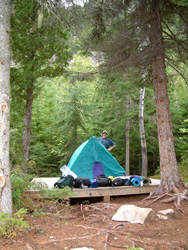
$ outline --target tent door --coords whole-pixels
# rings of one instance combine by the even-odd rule
[[[93,177],[94,179],[100,175],[105,173],[104,172],[101,162],[94,162],[93,165]]]

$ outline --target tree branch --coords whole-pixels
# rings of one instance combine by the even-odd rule
[[[188,82],[181,72],[174,66],[171,64],[166,60],[164,61],[179,74],[183,79],[188,86]]]
[[[170,33],[170,34],[167,32],[163,30],[163,34],[164,33],[173,40],[180,46],[181,46],[182,50],[183,49],[187,54],[188,52],[187,48],[183,46],[181,41],[176,38],[178,36],[174,34],[166,23],[163,21],[163,23],[166,27]]]

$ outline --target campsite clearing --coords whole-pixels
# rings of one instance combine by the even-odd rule
[[[121,204],[133,204],[142,207],[149,207],[153,209],[156,214],[159,210],[170,209],[175,209],[173,203],[165,204],[158,202],[148,205],[148,201],[142,201],[148,195],[132,195],[122,196],[118,198],[112,197],[110,203],[104,203],[104,202],[88,204],[86,199],[84,204],[78,204],[71,206],[66,206],[62,204],[57,204],[53,201],[43,199],[37,194],[31,193],[27,193],[27,200],[30,196],[33,205],[36,209],[32,213],[28,214],[26,219],[29,220],[30,228],[17,231],[17,235],[8,239],[1,237],[0,242],[1,250],[51,250],[55,249],[68,250],[75,248],[87,247],[96,250],[102,249],[109,250],[135,248],[141,247],[146,250],[169,250],[171,249],[186,250],[188,245],[188,229],[187,225],[188,217],[188,201],[185,201],[183,205],[184,213],[175,211],[173,214],[169,215],[167,220],[159,219],[157,216],[153,221],[143,224],[133,224],[126,222],[117,222],[110,220]]]

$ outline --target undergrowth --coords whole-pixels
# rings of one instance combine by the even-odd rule
[[[187,184],[188,182],[188,157],[186,156],[184,156],[184,158],[183,156],[179,165],[179,169],[181,176]]]
[[[22,208],[15,212],[13,216],[14,217],[10,217],[8,213],[0,213],[0,236],[4,236],[8,238],[12,237],[12,236],[16,235],[16,229],[28,228],[29,227],[29,223],[28,222],[24,220],[26,215],[27,215],[27,210],[23,208]]]
[[[0,213],[0,236],[4,236],[8,238],[16,235],[16,229],[26,228],[29,227],[29,223],[26,221],[24,219],[28,211],[36,214],[41,214],[41,212],[45,213],[45,209],[37,208],[34,206],[33,201],[27,193],[30,188],[39,190],[39,195],[42,199],[46,199],[54,200],[56,204],[63,200],[68,198],[73,195],[77,195],[72,192],[71,188],[67,187],[61,189],[57,188],[49,189],[45,186],[40,183],[35,183],[31,182],[33,176],[24,173],[18,169],[14,170],[11,176],[12,199],[13,201],[14,210],[17,210],[11,218],[8,213]]]
[[[47,189],[40,189],[39,192],[43,197],[47,197],[54,200],[61,200],[66,199],[74,195],[76,195],[71,189],[71,188],[67,186],[61,189],[57,188]]]
[[[14,172],[11,176],[11,180],[12,196],[13,204],[16,209],[20,209],[20,208],[25,206],[25,204],[22,198],[22,194],[28,190],[31,186],[31,182],[32,176],[26,174],[20,173],[18,173],[14,174]]]
[[[179,161],[178,166],[181,178],[188,184],[188,157],[187,155],[183,157],[182,156],[180,163]],[[160,179],[160,167],[158,167],[155,173],[155,175],[149,177],[151,178]]]

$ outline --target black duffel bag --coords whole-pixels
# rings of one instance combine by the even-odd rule
[[[78,177],[74,179],[74,188],[81,188],[90,187],[91,183],[91,180],[88,178],[80,177]]]
[[[98,182],[99,187],[112,186],[112,180],[104,175],[99,175],[96,179],[97,184]]]
[[[113,181],[113,185],[116,186],[120,186],[124,185],[124,179],[121,179],[119,176],[117,179],[116,177]]]

